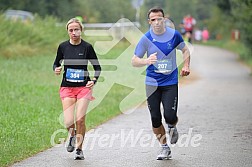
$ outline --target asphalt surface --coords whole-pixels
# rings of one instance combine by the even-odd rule
[[[149,113],[145,105],[130,114],[123,114],[88,132],[85,139],[84,150],[85,160],[73,161],[74,153],[67,153],[64,145],[59,145],[13,165],[13,167],[32,167],[36,166],[49,167],[75,167],[83,166],[87,167],[92,166],[99,167],[114,166],[137,167],[160,167],[164,166],[183,167],[191,166],[196,167],[210,166],[219,167],[227,166],[231,167],[244,166],[250,167],[252,162],[252,78],[250,69],[249,69],[237,61],[237,56],[231,52],[211,47],[201,46],[195,46],[191,61],[192,75],[184,79],[180,86],[179,95],[179,109],[178,113],[179,119],[178,128],[180,135],[179,141],[176,145],[171,147],[172,151],[172,160],[157,161],[156,158],[159,148],[157,141],[152,133]]]

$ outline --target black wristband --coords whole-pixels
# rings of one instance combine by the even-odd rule
[[[97,81],[98,80],[96,80],[92,79],[94,80],[90,80],[94,82],[95,85]]]

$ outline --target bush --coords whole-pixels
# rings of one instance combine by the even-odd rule
[[[50,53],[55,52],[55,48],[57,48],[58,43],[66,38],[67,33],[62,26],[57,26],[57,19],[51,17],[47,17],[43,19],[36,15],[33,22],[27,23],[5,19],[5,17],[1,14],[0,19],[1,24],[0,31],[1,31],[0,38],[1,43],[0,48],[0,56],[6,57],[29,56],[33,56]]]

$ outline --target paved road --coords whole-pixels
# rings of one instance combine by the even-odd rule
[[[195,50],[192,57],[192,69],[193,75],[187,78],[180,88],[179,112],[178,113],[180,120],[178,126],[180,137],[179,141],[176,145],[172,147],[172,160],[159,161],[155,160],[158,150],[158,146],[157,142],[153,136],[151,130],[149,114],[145,105],[131,114],[123,114],[89,132],[86,136],[86,143],[84,146],[86,159],[83,161],[73,161],[74,153],[67,153],[62,145],[47,150],[19,163],[12,165],[16,167],[42,166],[55,167],[83,166],[87,167],[91,166],[100,167],[109,166],[144,167],[154,167],[171,166],[175,167],[198,166],[230,166],[251,166],[252,162],[252,79],[250,74],[250,70],[237,61],[237,56],[227,51],[210,47],[200,46],[195,46]]]

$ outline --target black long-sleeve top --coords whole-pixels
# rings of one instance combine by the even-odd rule
[[[64,71],[62,80],[61,85],[61,87],[76,87],[85,86],[90,79],[89,73],[87,68],[88,66],[88,61],[92,64],[94,71],[95,69],[94,78],[98,79],[102,70],[95,52],[91,44],[81,39],[81,43],[77,45],[72,45],[69,40],[66,41],[61,43],[58,47],[57,54],[53,65],[53,69],[54,71],[56,67],[58,67],[62,65],[62,61],[64,60]],[[73,69],[84,70],[84,81],[76,82],[72,82],[66,79],[66,75],[67,69]]]

